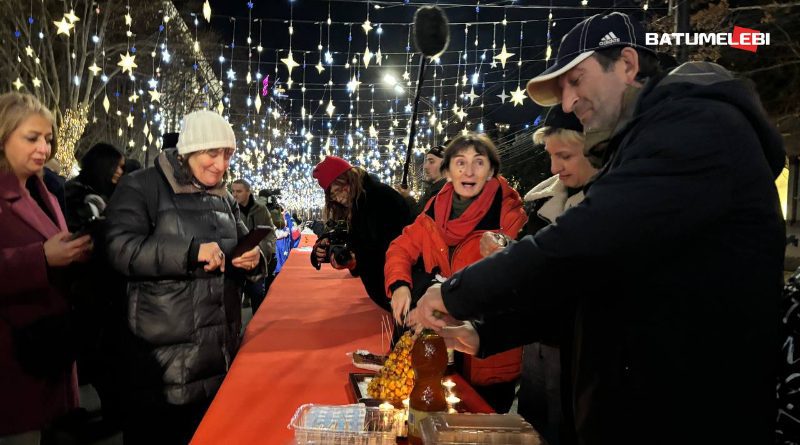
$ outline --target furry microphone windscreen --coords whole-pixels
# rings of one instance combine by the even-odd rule
[[[426,56],[431,57],[435,57],[444,52],[448,45],[449,41],[449,36],[448,21],[442,9],[437,6],[422,6],[416,12],[414,18],[414,43],[417,50]]]

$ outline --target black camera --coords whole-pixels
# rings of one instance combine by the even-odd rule
[[[71,239],[76,239],[87,234],[92,235],[96,235],[99,231],[106,218],[103,216],[106,206],[105,200],[100,196],[95,194],[87,194],[84,199],[83,205],[78,206],[73,210],[79,222],[79,226],[73,233]]]
[[[346,265],[351,261],[352,251],[350,246],[348,226],[346,221],[342,220],[335,221],[331,220],[326,223],[326,232],[320,235],[313,251],[310,257],[311,263],[318,271],[321,267],[321,263],[330,263],[332,258],[340,265]],[[316,254],[316,250],[326,238],[329,241],[325,247],[325,254],[323,259],[319,260]]]

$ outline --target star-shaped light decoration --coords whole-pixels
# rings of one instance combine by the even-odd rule
[[[454,103],[452,110],[453,114],[457,115],[459,112],[459,107],[457,103],[455,105]]]
[[[17,90],[21,89],[23,85],[24,85],[19,77],[12,83]]]
[[[69,13],[65,14],[64,16],[69,22],[74,24],[75,22],[80,21],[79,17],[75,15],[74,10],[71,9]]]
[[[155,90],[151,90],[147,92],[149,93],[151,102],[156,102],[156,101],[160,102],[161,97],[161,93],[159,91]]]
[[[27,56],[32,57],[34,56],[34,52],[33,48],[29,45],[27,47],[26,45],[25,51],[27,55]]]
[[[42,82],[41,81],[38,77],[34,77],[32,80],[33,86],[37,88],[40,87]]]
[[[407,81],[410,80],[410,74],[407,70],[403,73],[402,78]]]
[[[294,82],[293,81],[290,76],[286,83],[287,87],[287,89],[291,89]]]
[[[348,81],[347,87],[349,90],[354,92],[358,90],[359,86],[362,83],[356,78],[355,74],[349,83]]]
[[[132,24],[132,18],[130,14],[128,13],[124,16],[125,20],[125,23],[128,27],[129,26]]]
[[[516,54],[507,52],[506,47],[506,45],[504,44],[500,53],[499,54],[494,56],[493,59],[497,59],[500,60],[502,68],[503,68],[504,70],[507,59]]]
[[[53,22],[57,27],[57,35],[62,34],[69,36],[71,31],[74,26],[73,24],[68,22],[66,18],[62,18],[62,20]]]
[[[496,97],[500,98],[501,102],[501,104],[504,103],[509,96],[506,93],[504,89],[500,95],[496,95]]]
[[[262,103],[262,102],[260,98],[260,95],[256,94],[256,98],[254,102],[257,114],[258,112],[259,114]]]
[[[514,91],[511,92],[511,102],[515,104],[514,106],[522,105],[525,98],[525,90],[523,90],[518,84],[518,88]]]
[[[379,66],[382,66],[382,54],[380,49],[380,47],[375,55],[376,61]]]
[[[370,50],[368,46],[367,47],[365,51],[364,50],[363,59],[364,67],[367,68],[373,55]]]
[[[476,95],[474,89],[474,87],[473,86],[470,92],[466,97],[468,97],[470,100],[470,104],[473,104],[474,100],[480,97],[481,96]]]
[[[129,114],[127,118],[126,119],[128,127],[131,127],[132,129],[134,122],[134,118],[132,114]]]
[[[329,100],[329,102],[326,108],[326,111],[329,116],[329,118],[332,117],[333,112],[334,114],[335,107],[333,104],[332,100]]]
[[[107,114],[110,108],[110,102],[108,97],[107,94],[106,94],[102,103],[104,109]]]
[[[132,70],[138,66],[135,62],[136,55],[131,55],[127,50],[125,55],[120,54],[120,61],[116,64],[121,67],[123,73],[127,72],[132,75]]]
[[[460,120],[461,121],[462,121],[467,117],[467,113],[462,108],[456,113]]]
[[[324,66],[322,64],[321,59],[315,67],[320,74],[325,70]]]
[[[96,77],[102,70],[102,68],[101,68],[94,63],[89,67],[88,66],[88,70],[92,72],[93,76]]]
[[[367,35],[368,34],[370,30],[374,29],[373,28],[371,25],[371,23],[368,18],[361,26]]]
[[[283,63],[287,66],[289,74],[290,76],[292,71],[292,69],[300,65],[294,60],[294,59],[291,51],[290,50],[286,58],[282,58],[281,61]]]
[[[223,101],[220,101],[217,106],[216,110],[218,113],[218,114],[222,115],[224,111],[224,106],[222,102]]]
[[[132,95],[128,97],[130,103],[136,103],[140,96],[134,91]]]
[[[491,69],[492,68],[496,68],[497,67],[497,63],[494,59],[490,64]]]
[[[442,125],[441,121],[440,121],[436,128],[437,130],[437,131],[441,133],[444,129],[443,125]]]
[[[211,6],[208,0],[206,0],[202,8],[203,17],[205,18],[207,22],[210,22],[211,14]]]
[[[395,127],[397,127],[399,124],[399,120],[395,119],[392,121],[392,125]]]
[[[378,133],[375,127],[371,124],[368,130],[370,138],[376,138],[378,137]]]

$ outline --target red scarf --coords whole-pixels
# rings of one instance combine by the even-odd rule
[[[455,246],[465,239],[476,227],[487,213],[500,186],[499,181],[495,178],[490,178],[485,184],[480,194],[457,219],[449,220],[452,209],[452,204],[454,197],[454,187],[449,181],[437,195],[434,210],[435,221],[442,233],[447,246]]]

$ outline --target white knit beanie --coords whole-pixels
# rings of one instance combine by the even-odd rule
[[[214,112],[206,110],[201,110],[190,113],[184,116],[182,127],[177,144],[178,153],[182,155],[206,149],[227,148],[236,149],[236,144],[235,135],[229,123],[221,116]]]

